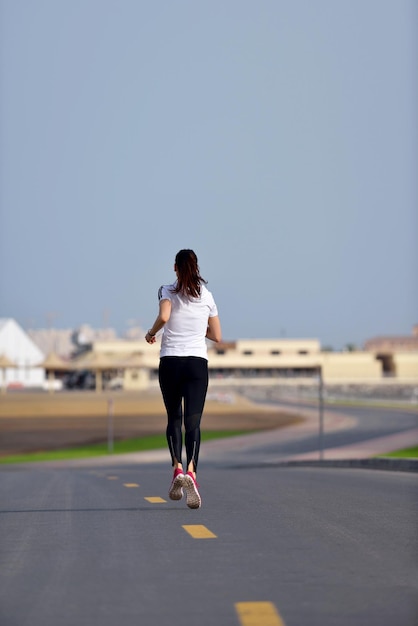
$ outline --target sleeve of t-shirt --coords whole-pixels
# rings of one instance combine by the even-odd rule
[[[171,301],[172,295],[172,293],[167,285],[163,285],[159,288],[158,293],[158,300],[160,301],[164,299],[167,299]]]
[[[217,306],[212,296],[211,298],[210,309],[209,313],[209,317],[213,317],[218,316],[218,311]]]

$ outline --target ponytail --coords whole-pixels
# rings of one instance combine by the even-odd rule
[[[205,284],[208,282],[201,277],[197,257],[193,250],[189,249],[183,249],[178,252],[175,258],[175,262],[177,271],[178,279],[174,292],[182,295],[188,298],[198,298],[201,294],[201,283]]]

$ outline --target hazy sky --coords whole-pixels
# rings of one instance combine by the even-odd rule
[[[178,249],[193,247],[219,308],[225,338],[314,337],[337,348],[380,334],[409,334],[418,317],[418,261],[417,4],[415,0],[101,0],[1,0],[1,197],[0,317],[13,317],[24,326],[45,327],[54,312],[56,327],[76,327],[85,322],[97,327],[105,322],[123,332],[131,319],[147,329],[156,317],[158,286],[174,281],[173,262]]]

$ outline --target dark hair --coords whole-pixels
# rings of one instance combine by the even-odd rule
[[[201,283],[207,284],[207,281],[201,277],[197,257],[194,251],[190,249],[182,249],[177,254],[175,258],[175,262],[177,270],[178,280],[174,292],[180,294],[189,298],[194,297],[199,297],[201,294]]]

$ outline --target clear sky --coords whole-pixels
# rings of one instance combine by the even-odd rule
[[[25,327],[45,327],[53,312],[55,327],[102,326],[104,322],[123,332],[131,319],[147,329],[156,316],[158,286],[174,281],[173,262],[178,249],[193,247],[219,308],[225,338],[313,337],[336,349],[381,334],[409,334],[418,317],[418,261],[417,2],[413,0],[89,0],[1,0],[0,317],[13,317]]]

